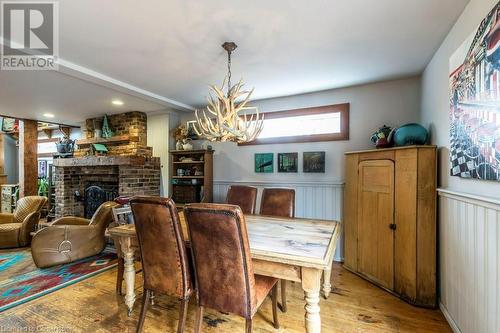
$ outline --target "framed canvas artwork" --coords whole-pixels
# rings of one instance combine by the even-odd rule
[[[272,153],[256,153],[254,158],[255,160],[255,172],[258,173],[273,173],[274,171],[274,154]]]
[[[303,155],[303,172],[306,173],[325,173],[325,152],[304,152]]]
[[[283,173],[297,173],[298,171],[298,153],[294,152],[296,153],[278,153],[278,172]]]
[[[458,177],[500,181],[500,2],[493,9],[450,58],[450,73],[449,78],[450,92],[450,174]]]
[[[38,163],[38,178],[46,178],[47,176],[47,160],[39,160]]]

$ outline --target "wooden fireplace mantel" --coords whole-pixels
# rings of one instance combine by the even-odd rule
[[[159,157],[128,156],[86,156],[84,157],[64,158],[54,159],[53,163],[55,167],[81,167],[104,166],[113,166],[128,165],[135,166],[144,165],[148,161],[155,163],[160,163]]]

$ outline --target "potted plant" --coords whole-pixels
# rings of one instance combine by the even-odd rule
[[[38,195],[47,197],[48,195],[48,188],[49,186],[47,178],[39,178],[38,181]]]

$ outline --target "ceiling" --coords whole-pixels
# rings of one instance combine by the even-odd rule
[[[165,106],[106,87],[94,83],[51,71],[0,71],[0,115],[7,115],[21,118],[45,121],[55,121],[62,124],[77,125],[85,119],[106,114],[120,113],[132,110],[140,110],[146,112],[153,112],[165,109]],[[124,106],[114,106],[111,102],[116,99],[124,102]],[[43,117],[44,112],[54,114],[54,119]]]
[[[42,102],[53,101],[55,109],[65,112],[77,111],[71,119],[80,118],[84,115],[112,110],[108,100],[116,94],[127,100],[124,108],[145,111],[173,108],[185,111],[204,104],[208,84],[220,84],[226,72],[226,55],[220,46],[224,41],[233,40],[239,45],[233,56],[233,81],[243,77],[249,87],[255,87],[254,100],[334,88],[420,74],[469,0],[326,0],[304,1],[280,0],[267,1],[215,0],[152,0],[148,1],[126,0],[59,0],[59,8],[61,73],[0,72],[0,111],[14,108],[27,112],[53,106]],[[14,80],[20,89],[27,82],[33,82],[30,76],[44,84],[32,85],[28,91],[10,89],[9,95],[3,90]],[[81,80],[92,81],[93,89]],[[4,101],[20,97],[22,101]],[[63,87],[66,94],[62,94],[58,87]]]

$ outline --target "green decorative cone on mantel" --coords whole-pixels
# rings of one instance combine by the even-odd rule
[[[105,138],[109,138],[113,137],[114,134],[109,125],[107,115],[105,115],[103,120],[102,133],[102,137]]]

